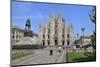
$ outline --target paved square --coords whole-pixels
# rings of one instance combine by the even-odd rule
[[[33,53],[32,54],[19,59],[14,60],[12,61],[12,65],[23,65],[36,64],[40,64],[53,63],[61,63],[66,62],[66,49],[63,50],[62,53],[59,53],[58,48],[54,47],[55,48],[48,48],[50,47],[42,49],[33,50]],[[53,55],[50,55],[50,49],[53,49]]]

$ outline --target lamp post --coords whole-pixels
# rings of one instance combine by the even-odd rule
[[[76,36],[77,34],[77,39],[79,39],[79,34],[77,32]]]
[[[82,28],[81,29],[83,33],[83,37],[84,37],[84,33],[85,29],[84,27]],[[82,37],[82,46],[84,43],[84,39]],[[85,49],[84,47],[84,51],[85,53]]]
[[[84,37],[84,33],[85,29],[84,27],[82,28],[81,29],[83,33],[83,37]],[[82,38],[82,44],[84,44],[84,40]]]

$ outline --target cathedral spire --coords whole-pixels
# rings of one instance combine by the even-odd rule
[[[42,24],[40,22],[39,27],[40,30],[42,28]]]
[[[70,22],[70,27],[73,28],[73,24],[71,23]]]
[[[73,31],[74,29],[73,24],[71,23],[70,22],[69,27],[70,32],[75,32]]]
[[[59,11],[58,16],[61,17],[62,17],[62,15],[61,11]]]
[[[51,18],[55,16],[54,15],[53,11],[51,11],[50,16]]]

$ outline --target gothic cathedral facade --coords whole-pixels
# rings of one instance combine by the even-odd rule
[[[74,40],[74,29],[72,24],[67,25],[65,24],[65,20],[60,13],[58,16],[51,16],[49,21],[48,22],[45,26],[40,25],[39,28],[39,38],[42,45],[51,45],[49,46],[53,45],[51,46],[60,45],[69,45],[73,44]]]

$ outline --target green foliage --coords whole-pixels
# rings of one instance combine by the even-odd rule
[[[92,22],[96,25],[96,7],[93,7],[93,8],[90,13],[89,15]],[[96,30],[95,32],[94,30],[93,35],[91,35],[91,43],[95,53],[96,49]]]
[[[96,7],[92,7],[94,8],[91,10],[89,15],[91,20],[95,25],[96,23]]]
[[[94,49],[96,49],[96,37],[94,33],[92,36],[91,34],[91,43]]]
[[[78,53],[72,52],[73,53],[69,53],[68,56],[68,62],[82,62],[95,61],[96,60],[96,56],[92,53],[81,53],[83,52]]]

